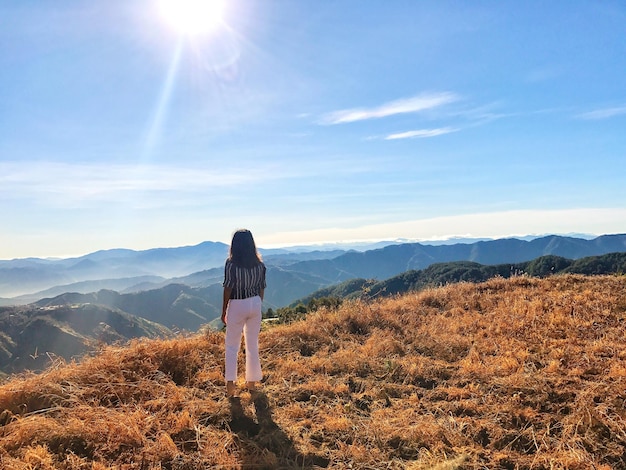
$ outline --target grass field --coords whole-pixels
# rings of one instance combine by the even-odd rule
[[[43,374],[18,376],[0,386],[0,469],[171,469],[236,468],[429,469],[601,469],[626,468],[626,276],[555,276],[545,279],[528,278],[496,279],[481,284],[457,283],[388,299],[345,303],[336,310],[320,310],[295,323],[268,327],[260,334],[265,380],[259,392],[242,391],[237,399],[225,398],[223,376],[223,332],[212,332],[168,340],[147,340],[107,349],[79,363],[56,363]]]

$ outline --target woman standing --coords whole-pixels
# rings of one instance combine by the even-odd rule
[[[227,394],[231,396],[235,395],[236,389],[235,382],[237,378],[237,360],[243,332],[245,343],[246,371],[245,375],[248,389],[253,391],[256,387],[256,383],[262,379],[262,374],[259,356],[259,346],[258,341],[261,325],[261,314],[262,302],[266,285],[266,268],[258,252],[251,231],[244,229],[239,229],[233,235],[229,255],[225,264],[223,303],[221,319],[226,326],[225,349],[225,375]]]

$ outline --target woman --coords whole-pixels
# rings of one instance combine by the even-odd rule
[[[248,390],[254,390],[257,382],[263,378],[260,364],[258,339],[261,326],[261,314],[262,302],[266,285],[266,268],[258,252],[251,231],[244,229],[236,231],[233,235],[229,256],[225,264],[223,303],[221,319],[226,326],[225,351],[225,375],[227,395],[234,396],[236,391],[235,382],[237,378],[237,360],[243,332],[245,341],[246,363],[246,371],[245,375]]]

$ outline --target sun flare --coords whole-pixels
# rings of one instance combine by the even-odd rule
[[[161,15],[168,24],[179,33],[188,35],[201,34],[205,34],[211,32],[222,22],[225,4],[225,0],[159,0],[159,7]]]

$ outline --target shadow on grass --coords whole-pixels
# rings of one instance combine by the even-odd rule
[[[292,468],[305,469],[326,468],[329,464],[329,459],[313,454],[302,454],[296,449],[292,440],[273,420],[268,398],[264,392],[252,392],[252,402],[256,416],[256,420],[246,414],[239,397],[229,397],[231,414],[230,429],[237,434],[246,450],[242,457],[242,468],[281,468],[285,469]],[[267,458],[267,452],[272,453],[275,458]],[[273,460],[272,464],[268,463]]]

